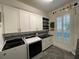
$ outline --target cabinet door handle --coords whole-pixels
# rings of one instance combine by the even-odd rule
[[[8,54],[6,53],[2,54],[5,56]]]

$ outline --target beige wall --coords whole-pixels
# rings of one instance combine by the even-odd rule
[[[51,32],[54,36],[53,40],[53,44],[60,48],[64,49],[73,53],[75,53],[77,40],[79,37],[79,26],[78,28],[79,24],[79,7],[75,7],[78,9],[76,9],[77,11],[75,15],[75,8],[72,9],[67,12],[71,14],[71,39],[70,44],[64,44],[62,40],[61,42],[56,41],[56,33],[55,35],[56,32],[56,28],[55,31],[51,31]],[[50,13],[49,13],[51,21],[50,19],[50,23],[52,21],[56,22],[56,19],[55,18],[60,15],[68,13],[65,11],[62,12],[59,12],[53,15]],[[56,10],[62,9],[60,8]],[[65,5],[64,7],[66,7]]]
[[[30,6],[19,1],[15,0],[0,0],[0,3],[3,4],[9,5],[17,8],[25,10],[29,12],[35,13],[43,16],[48,16],[48,14],[47,13],[43,11]]]
[[[77,7],[76,7],[74,15],[75,16],[74,19],[74,39],[75,37],[74,42],[74,52],[75,50],[77,45],[77,41],[79,38],[79,6]]]

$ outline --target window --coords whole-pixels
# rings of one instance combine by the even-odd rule
[[[70,39],[70,16],[71,15],[67,14],[59,17],[57,17],[56,22],[56,27],[57,31],[56,32],[56,36],[57,40],[62,40],[63,37],[65,43],[66,42]]]
[[[65,14],[63,20],[63,24],[64,36],[64,42],[68,41],[70,38],[70,15],[68,14],[66,16]]]
[[[56,21],[57,22],[56,25],[57,29],[57,33],[56,34],[58,40],[59,38],[59,41],[62,37],[62,17],[58,17]]]

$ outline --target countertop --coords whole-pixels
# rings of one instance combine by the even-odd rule
[[[42,39],[53,36],[54,35],[39,35],[38,37],[42,38]]]

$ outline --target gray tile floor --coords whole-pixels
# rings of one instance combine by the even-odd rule
[[[45,51],[43,53],[42,57],[38,58],[41,59],[74,59],[74,55],[69,52],[63,50],[53,46],[52,46]]]

